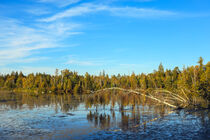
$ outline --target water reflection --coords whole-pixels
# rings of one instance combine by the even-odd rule
[[[25,137],[39,133],[45,139],[49,138],[44,136],[49,134],[52,139],[56,135],[69,138],[76,137],[76,133],[80,137],[79,131],[85,128],[89,136],[90,130],[93,130],[95,134],[99,131],[107,132],[108,131],[114,132],[121,131],[126,132],[131,131],[133,135],[141,135],[142,131],[144,134],[157,133],[178,133],[178,129],[187,133],[196,131],[199,137],[201,129],[203,134],[208,137],[209,135],[209,122],[210,114],[209,110],[177,110],[173,111],[171,108],[147,98],[138,95],[121,92],[107,92],[89,95],[53,95],[55,94],[47,95],[32,96],[28,94],[12,93],[0,92],[0,119],[4,119],[4,121],[0,121],[0,138],[4,135],[8,137],[14,135],[14,137],[20,136],[20,139],[25,133]],[[87,135],[83,130],[83,135]],[[65,136],[60,133],[65,132]],[[170,127],[170,130],[165,128]],[[193,129],[187,130],[192,127]],[[158,137],[155,134],[154,137]]]
[[[150,99],[142,98],[141,96],[133,94],[126,94],[122,92],[115,93],[109,92],[105,92],[107,93],[100,94],[96,94],[89,96],[85,99],[86,108],[87,108],[91,107],[96,109],[92,111],[91,111],[87,114],[87,118],[89,122],[93,123],[95,127],[99,127],[102,129],[107,129],[111,127],[114,127],[120,129],[124,131],[129,130],[135,128],[134,126],[139,126],[143,123],[146,128],[146,123],[144,123],[146,121],[154,119],[154,118],[163,117],[168,113],[171,109],[163,105],[158,104],[152,100]]]
[[[69,111],[77,109],[77,108],[82,101],[82,96],[61,95],[56,95],[52,94],[50,95],[44,95],[34,96],[24,93],[11,93],[3,92],[1,93],[0,94],[0,107],[6,107],[12,109],[23,109],[27,106],[28,109],[32,109],[45,106],[54,106],[54,108],[56,111],[60,108],[62,112],[69,112]]]

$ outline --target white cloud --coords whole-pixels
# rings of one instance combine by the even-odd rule
[[[67,10],[66,10],[63,12],[55,14],[55,15],[48,18],[42,19],[39,21],[49,22],[54,21],[58,19],[63,19],[61,18],[69,17],[80,16],[88,13],[100,11],[104,10],[108,7],[104,6],[98,6],[90,4],[86,4],[84,5],[83,5],[71,8]]]
[[[80,2],[82,0],[38,0],[38,2],[43,3],[51,3],[59,7],[63,7],[73,4]]]
[[[51,12],[49,9],[40,7],[30,7],[30,8],[25,10],[27,13],[39,16],[42,15],[50,14]]]
[[[62,37],[78,34],[82,33],[80,32],[73,32],[71,31],[79,28],[82,26],[82,25],[74,23],[70,23],[63,21],[64,22],[60,21],[59,22],[55,22],[52,24],[41,24],[37,26],[42,30],[40,31],[46,33],[50,35],[54,34],[56,36],[62,36],[60,37],[64,36]],[[69,32],[70,31],[72,32]]]
[[[97,59],[91,59],[93,60],[89,59],[87,60],[83,60],[72,58],[71,58],[65,63],[67,64],[79,66],[97,66],[104,65],[108,62],[106,62],[102,60],[99,59],[101,58]]]
[[[0,68],[0,74],[7,74],[13,72],[11,71],[16,71],[20,72],[20,71],[24,73],[24,74],[37,73],[41,72],[44,73],[49,74],[53,74],[55,73],[55,69],[57,68],[51,67],[28,67],[22,66],[24,67],[13,68],[15,67],[11,68],[5,67]]]
[[[66,57],[65,58],[63,58],[67,60],[65,64],[68,64],[78,66],[104,66],[110,64],[112,64],[116,62],[115,60],[110,60],[107,58],[86,58],[85,60],[81,58],[83,57],[75,55],[74,55],[70,55]]]
[[[176,13],[170,11],[153,9],[145,8],[127,7],[114,7],[103,5],[86,4],[82,4],[82,5],[68,9],[62,12],[56,14],[50,17],[42,19],[39,21],[49,22],[56,21],[56,20],[69,17],[80,16],[90,13],[94,13],[102,11],[111,13],[112,15],[119,16],[129,17],[144,18],[152,18],[159,17],[176,15]]]
[[[73,31],[74,29],[79,27],[79,25],[77,24],[70,24],[59,22],[55,22],[48,24],[43,24],[39,23],[38,25],[34,25],[34,27],[30,27],[25,25],[19,21],[11,19],[0,19],[0,29],[1,27],[0,34],[0,64],[3,65],[10,64],[16,62],[22,62],[37,61],[46,56],[38,57],[33,55],[36,54],[42,50],[40,49],[49,49],[61,47],[61,42],[65,39],[72,35],[79,34],[79,32],[75,32]]]
[[[170,11],[160,10],[145,8],[141,8],[129,7],[117,8],[119,7],[114,8],[116,7],[112,8],[109,9],[109,10],[113,15],[127,17],[145,18],[153,18],[160,17],[169,16],[176,15],[176,13]]]

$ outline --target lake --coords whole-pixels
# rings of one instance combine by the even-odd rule
[[[124,94],[123,92],[110,92],[91,95],[44,95],[34,96],[24,93],[20,93],[0,92],[0,140],[15,139],[45,139],[43,140],[52,139],[133,139],[210,139],[210,112],[208,109],[198,110],[186,109],[174,110],[174,109],[141,96]]]

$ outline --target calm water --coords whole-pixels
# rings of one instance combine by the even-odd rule
[[[9,139],[206,139],[210,139],[210,110],[174,110],[166,106],[164,106],[148,99],[135,95],[127,95],[123,93],[107,93],[92,95],[81,96],[61,95],[42,95],[37,97],[26,94],[5,93],[1,92],[0,95],[0,140]]]

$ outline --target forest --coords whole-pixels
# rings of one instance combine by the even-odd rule
[[[162,89],[178,94],[184,93],[188,98],[197,97],[210,101],[210,61],[207,62],[207,64],[203,64],[203,59],[201,56],[198,61],[198,65],[193,66],[185,67],[181,70],[177,67],[171,70],[167,69],[165,70],[162,64],[159,65],[158,70],[154,70],[152,73],[146,74],[142,73],[137,75],[134,72],[130,75],[107,75],[104,71],[97,75],[90,75],[88,72],[84,75],[79,75],[77,72],[66,69],[60,71],[56,68],[55,74],[51,75],[43,73],[33,73],[25,75],[21,72],[13,72],[10,74],[0,74],[0,90],[5,90],[17,92],[24,92],[40,94],[88,94],[92,91],[96,91],[102,89],[114,87],[119,87],[125,89],[139,90],[141,91],[150,92],[155,89]]]

